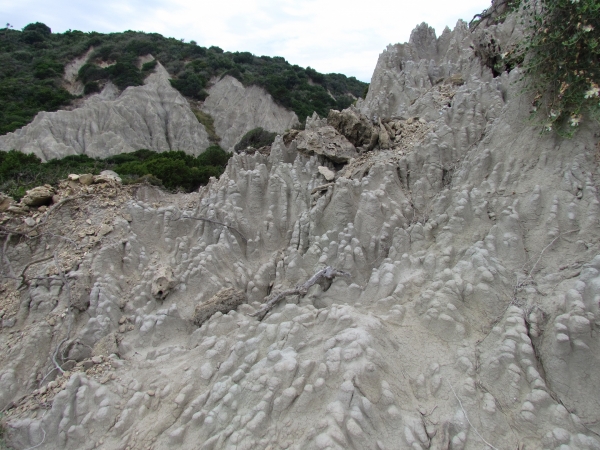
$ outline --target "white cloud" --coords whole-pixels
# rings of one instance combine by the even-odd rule
[[[29,0],[0,0],[0,15],[17,28],[36,21],[44,22],[56,32],[74,29],[85,31],[115,32],[127,29],[160,33],[166,36],[194,40],[204,46],[216,45],[228,51],[249,51],[258,55],[283,56],[291,63],[314,68],[322,72],[340,72],[369,82],[379,54],[388,44],[407,41],[413,28],[423,21],[434,27],[439,35],[446,25],[452,29],[458,19],[470,20],[474,15],[489,6],[489,0],[463,0],[452,2],[446,0],[398,1],[371,0],[367,2],[354,2],[346,0],[230,0],[226,1],[158,0],[107,0],[103,1]]]

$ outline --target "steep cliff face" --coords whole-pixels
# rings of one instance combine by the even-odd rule
[[[0,351],[0,395],[6,411],[9,441],[15,448],[268,448],[595,449],[600,448],[599,349],[600,220],[597,125],[585,125],[573,141],[542,134],[527,124],[528,100],[520,95],[517,70],[496,77],[479,61],[469,43],[480,40],[461,23],[437,39],[422,25],[406,47],[391,47],[380,57],[368,98],[359,106],[366,115],[395,120],[389,148],[362,154],[342,167],[321,154],[308,154],[291,135],[277,138],[269,155],[234,155],[222,177],[193,195],[168,195],[146,188],[65,185],[56,200],[71,198],[26,223],[14,218],[2,227],[3,235],[21,233],[18,241],[7,236],[3,251],[3,272],[18,279],[6,282]],[[288,297],[260,322],[254,315],[266,298],[303,282],[327,265],[349,274],[312,287],[304,296]],[[232,304],[245,295],[248,302],[225,314],[219,312],[197,327],[197,305]],[[513,37],[514,18],[477,32],[504,42]],[[427,133],[415,141],[408,136],[416,116]],[[314,119],[308,131],[332,128]],[[328,183],[320,166],[338,173]],[[58,377],[54,361],[65,371]]]
[[[155,72],[146,79],[144,86],[128,88],[121,93],[109,82],[102,93],[89,97],[82,106],[72,111],[44,112],[38,114],[32,123],[14,132],[0,137],[0,150],[6,151],[14,149],[27,153],[33,153],[45,160],[80,154],[101,158],[145,148],[156,151],[182,150],[197,156],[211,144],[205,128],[198,121],[188,103],[170,84],[168,72],[159,64]],[[256,86],[246,88],[234,78],[227,76],[214,84],[209,90],[209,95],[201,108],[213,117],[217,135],[221,137],[220,146],[230,151],[243,135],[253,128],[261,127],[269,131],[282,133],[298,122],[296,114],[276,104],[265,90]],[[84,62],[89,52],[66,69],[72,74]],[[81,90],[82,86],[71,75],[69,87],[75,90]]]
[[[221,137],[220,145],[230,152],[243,135],[254,128],[261,127],[271,132],[282,133],[299,122],[295,113],[277,105],[265,90],[257,86],[244,87],[239,81],[230,76],[226,76],[214,84],[208,91],[209,95],[201,109],[213,117],[217,134]]]
[[[0,137],[0,149],[6,151],[14,149],[27,153],[34,153],[43,160],[63,157],[68,155],[85,154],[91,157],[105,157],[144,148],[157,151],[182,150],[195,155],[200,154],[209,144],[207,132],[193,114],[186,100],[169,84],[167,71],[158,64],[156,71],[147,78],[144,86],[128,88],[119,95],[115,87],[109,84],[103,93],[90,97],[81,107],[71,111],[44,112],[38,114],[32,123],[14,132]]]

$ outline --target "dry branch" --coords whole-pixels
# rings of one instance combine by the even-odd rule
[[[303,284],[274,294],[270,299],[265,302],[260,310],[250,315],[262,320],[271,309],[284,298],[288,296],[295,295],[304,296],[313,285],[318,284],[325,284],[327,289],[336,276],[350,277],[349,273],[327,266],[316,273],[308,280]]]
[[[329,183],[322,185],[318,186],[311,190],[311,195],[316,193],[317,192],[328,189],[330,186],[334,186],[336,184],[334,183]]]
[[[493,450],[499,450],[483,438],[481,434],[478,431],[473,425],[468,417],[468,416],[465,409],[464,408],[460,399],[456,393],[451,383],[447,380],[448,385],[449,385],[451,390],[459,404],[460,407],[467,421],[471,427],[477,435],[487,446]]]
[[[244,241],[245,242],[247,242],[247,238],[236,228],[227,224],[210,219],[202,217],[195,217],[183,215],[182,215],[177,219],[173,219],[175,220],[184,219],[190,219],[208,222],[214,224],[226,227],[227,228],[236,232]]]
[[[25,266],[21,272],[20,276],[21,282],[17,289],[18,290],[28,284],[25,276],[25,272],[33,265],[53,259],[53,256],[38,259],[30,262]]]
[[[67,296],[68,306],[67,311],[69,323],[68,326],[67,333],[64,339],[60,341],[52,355],[52,360],[54,364],[56,369],[63,375],[64,371],[59,363],[58,364],[57,357],[61,348],[68,340],[70,336],[73,323],[72,310],[72,306],[70,286],[69,282],[60,264],[56,251],[53,256],[56,267],[63,282]]]

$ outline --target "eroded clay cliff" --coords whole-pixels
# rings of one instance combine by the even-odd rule
[[[572,141],[541,133],[528,124],[528,101],[520,93],[518,69],[495,77],[472,50],[487,36],[510,40],[515,27],[514,17],[472,33],[462,22],[436,40],[432,30],[421,25],[405,47],[390,47],[380,58],[369,94],[359,108],[387,137],[387,145],[363,152],[346,164],[299,147],[296,132],[276,139],[269,154],[233,155],[225,173],[196,194],[168,195],[147,187],[124,187],[115,182],[86,186],[65,182],[50,209],[28,214],[29,225],[17,216],[4,223],[3,271],[6,277],[0,351],[0,394],[11,444],[17,448],[35,448],[373,449],[600,449],[599,365],[600,207],[598,188],[598,126],[587,123]],[[327,265],[349,274],[312,287],[305,296],[287,297],[261,320],[253,315],[268,298],[302,283]],[[206,320],[202,305],[218,311]],[[314,120],[315,132],[331,126]]]

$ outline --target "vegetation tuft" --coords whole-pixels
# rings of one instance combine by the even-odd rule
[[[6,28],[0,30],[0,135],[10,132],[30,122],[38,112],[56,110],[69,104],[74,97],[61,86],[65,65],[94,47],[89,60],[79,71],[78,78],[84,84],[85,94],[97,93],[109,79],[120,88],[140,85],[156,65],[156,61],[149,62],[139,67],[139,58],[150,54],[163,64],[172,76],[171,84],[188,98],[201,101],[205,99],[209,82],[229,74],[247,86],[256,84],[267,90],[279,104],[295,111],[301,121],[315,112],[324,117],[331,108],[345,108],[363,93],[367,84],[340,74],[321,74],[313,69],[290,64],[282,57],[256,56],[247,52],[226,52],[215,46],[207,48],[157,34],[130,31],[108,34],[70,30],[64,33],[52,33],[49,27],[41,23],[28,24],[22,31]]]
[[[197,119],[205,128],[208,134],[210,142],[216,144],[220,143],[220,137],[217,135],[214,124],[214,120],[212,116],[199,109],[192,109],[193,112]]]
[[[600,119],[600,2],[596,0],[543,0],[535,5],[532,0],[522,0],[529,27],[529,39],[518,50],[524,57],[524,66],[527,88],[534,93],[533,115],[540,120],[547,131],[555,130],[558,134],[571,137],[585,117]]]
[[[258,127],[247,132],[234,147],[234,151],[239,151],[244,150],[249,147],[257,149],[261,147],[271,145],[274,141],[277,133],[273,133],[263,129],[262,127]]]
[[[32,154],[25,154],[14,150],[7,152],[0,152],[0,190],[18,200],[23,197],[28,189],[45,184],[55,185],[72,173],[85,173],[98,174],[104,170],[113,170],[121,176],[124,182],[129,184],[147,181],[173,191],[180,190],[191,192],[206,184],[210,177],[217,177],[222,174],[231,155],[214,144],[196,158],[181,151],[174,151],[159,153],[145,149],[113,156],[105,159],[94,159],[84,155],[74,155],[42,163],[38,157]]]

